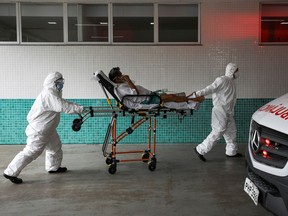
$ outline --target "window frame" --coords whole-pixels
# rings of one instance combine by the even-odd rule
[[[65,14],[64,3],[58,2],[60,3],[51,2],[19,2],[19,33],[18,31],[19,37],[19,44],[22,45],[61,45],[65,44],[65,26],[68,24],[66,23],[65,25],[65,16],[68,13]],[[22,3],[25,4],[32,4],[30,5],[36,4],[40,4],[38,5],[45,4],[49,4],[53,5],[53,4],[57,5],[61,5],[62,6],[62,10],[63,26],[62,25],[63,33],[63,41],[61,42],[23,42],[22,39],[22,14],[21,5]]]
[[[157,19],[157,44],[164,45],[197,45],[201,45],[201,16],[200,3],[176,3],[178,4],[172,3],[161,3],[157,4],[157,17],[154,13],[154,19],[156,19]],[[197,5],[198,13],[198,33],[197,38],[198,36],[198,41],[196,42],[159,42],[159,21],[158,23],[159,17],[159,11],[158,6],[160,5]],[[154,20],[154,24],[155,24],[155,20]],[[155,37],[154,40],[155,42]]]
[[[63,3],[65,4],[64,8],[65,12],[65,17],[64,17],[66,25],[64,31],[64,35],[66,32],[66,37],[64,37],[64,43],[70,45],[108,45],[111,43],[110,22],[111,24],[110,15],[110,11],[111,3],[107,4],[103,3],[88,3],[82,2],[84,3],[75,2],[77,3]],[[68,34],[68,5],[70,4],[77,4],[94,5],[107,5],[108,15],[108,40],[107,42],[91,41],[80,41],[82,42],[76,41],[69,41]]]
[[[155,22],[155,3],[144,3],[141,2],[137,3],[112,3],[111,6],[111,16],[112,22],[110,23],[112,36],[111,37],[111,44],[114,45],[151,45],[155,44],[155,26],[154,24],[153,31],[153,42],[114,42],[113,37],[114,37],[113,22],[114,19],[113,14],[113,6],[114,4],[119,5],[123,4],[136,5],[152,5],[153,7],[153,19]]]
[[[13,4],[15,5],[16,19],[16,41],[0,41],[0,45],[15,45],[19,44],[19,24],[20,26],[19,21],[19,3],[11,2],[7,2],[3,1],[5,2],[1,2],[1,4],[9,4],[13,5]]]
[[[154,11],[154,41],[152,42],[141,42],[143,43],[135,42],[113,42],[111,39],[111,44],[114,45],[201,45],[201,9],[200,11],[201,6],[200,3],[153,3]],[[161,5],[197,5],[198,11],[198,41],[196,42],[159,42],[159,21],[158,23],[159,17],[159,10],[158,6]],[[110,22],[112,30],[111,33],[113,36],[113,29],[112,22]],[[113,22],[113,17],[112,8],[111,6],[111,16]],[[144,4],[140,2],[138,3],[132,3],[135,4]],[[116,3],[119,4],[123,4],[121,3]],[[125,4],[127,3],[122,3]]]
[[[261,2],[259,5],[259,30],[258,37],[259,45],[262,46],[266,46],[264,45],[268,46],[279,45],[286,46],[288,45],[288,41],[286,42],[262,42],[262,9],[263,5],[287,5],[288,7],[288,3],[284,2]]]

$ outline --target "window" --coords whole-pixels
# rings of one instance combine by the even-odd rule
[[[68,41],[71,42],[108,42],[108,5],[99,5],[77,4],[68,4]]]
[[[277,43],[281,44],[284,43],[288,44],[288,4],[262,4],[261,7],[261,25],[260,42],[263,43],[271,43],[275,44]]]
[[[198,5],[159,5],[159,13],[158,17],[159,21],[159,42],[198,42]]]
[[[74,1],[71,3],[60,2],[62,3],[36,2],[21,1],[16,3],[0,3],[0,43],[31,44],[56,44],[60,45],[73,44],[115,44],[119,45],[132,44],[144,44],[148,45],[161,44],[200,44],[200,25],[199,4],[173,4],[167,3],[163,4],[153,3],[82,3]]]
[[[0,4],[0,42],[16,42],[17,40],[17,33],[16,14],[16,4]]]
[[[63,4],[48,4],[26,3],[21,3],[21,24],[22,42],[64,42],[63,37],[64,39],[63,32]]]
[[[154,13],[153,4],[113,4],[113,42],[153,42],[154,38],[154,33],[153,29],[154,29],[153,21]]]

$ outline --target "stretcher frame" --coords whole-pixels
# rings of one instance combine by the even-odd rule
[[[109,80],[109,78],[105,75],[103,71],[99,71],[93,74],[99,83],[106,97],[107,102],[109,106],[105,107],[86,107],[87,113],[83,115],[79,115],[80,118],[75,119],[73,122],[72,128],[75,132],[81,130],[81,125],[88,119],[92,117],[98,117],[111,116],[110,122],[109,122],[102,147],[102,151],[103,155],[106,159],[106,163],[108,166],[108,172],[111,174],[115,174],[117,170],[117,164],[125,162],[135,162],[140,161],[148,164],[148,169],[153,172],[156,168],[157,161],[156,156],[156,148],[157,142],[156,138],[157,120],[158,117],[167,118],[167,116],[176,115],[181,120],[188,115],[193,115],[193,109],[186,109],[182,110],[166,108],[161,104],[161,99],[159,96],[160,102],[156,108],[150,109],[143,109],[137,110],[128,108],[124,104],[125,98],[139,96],[152,96],[150,95],[127,95],[121,101],[114,91],[116,84]],[[139,150],[140,149],[125,151],[117,151],[117,144],[127,136],[131,134],[144,123],[148,123],[148,135],[147,148]],[[117,133],[117,119],[119,116],[126,117],[131,117],[131,123],[128,128],[120,133]],[[119,155],[123,155],[125,154],[137,154],[140,156],[130,159],[123,159],[116,157]],[[114,107],[107,93],[115,99],[116,104]],[[109,153],[107,150],[109,143],[111,146],[111,150]],[[135,123],[135,117],[139,118]]]

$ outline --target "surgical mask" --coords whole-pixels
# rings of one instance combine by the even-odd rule
[[[62,91],[63,87],[64,87],[64,83],[62,82],[56,82],[56,88],[59,92]]]

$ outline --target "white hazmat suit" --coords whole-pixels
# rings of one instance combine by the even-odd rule
[[[237,154],[236,131],[237,133],[234,117],[234,107],[236,103],[236,88],[234,80],[236,77],[235,71],[236,73],[238,70],[238,66],[233,63],[229,63],[226,68],[225,76],[221,76],[217,78],[213,83],[209,85],[205,88],[201,90],[196,92],[196,96],[204,96],[212,94],[212,98],[213,104],[211,125],[212,129],[211,133],[207,137],[203,142],[196,147],[197,152],[201,155],[203,155],[209,152],[220,138],[223,136],[226,142],[226,156],[233,156]]]
[[[17,177],[24,167],[41,155],[41,153],[46,149],[45,167],[47,171],[56,171],[61,165],[63,153],[62,150],[62,144],[56,129],[60,120],[60,112],[71,114],[76,113],[81,113],[84,111],[84,107],[74,103],[69,102],[62,98],[62,92],[56,88],[55,80],[63,79],[62,74],[58,72],[55,72],[48,75],[45,80],[43,85],[43,89],[36,99],[27,117],[28,123],[29,123],[26,129],[27,140],[27,144],[24,149],[15,156],[4,172],[4,176],[8,174],[8,177]]]

